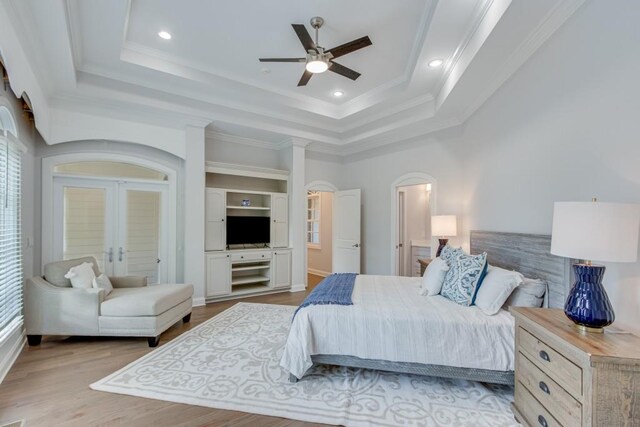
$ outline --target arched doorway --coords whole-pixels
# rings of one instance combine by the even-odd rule
[[[436,196],[437,184],[435,178],[425,173],[416,172],[403,175],[394,181],[391,186],[391,243],[390,270],[392,275],[414,276],[416,272],[416,258],[423,257],[430,257],[432,248],[434,248],[434,240],[430,232],[430,217],[436,213]]]

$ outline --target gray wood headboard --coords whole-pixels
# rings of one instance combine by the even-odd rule
[[[548,300],[550,307],[563,308],[570,283],[570,271],[571,260],[566,258],[558,257],[550,254],[551,236],[543,235],[481,231],[471,231],[470,242],[470,254],[479,254],[486,251],[489,264],[507,269],[521,272],[525,277],[541,279],[547,281],[549,288]]]

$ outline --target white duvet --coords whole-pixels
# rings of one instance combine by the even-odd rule
[[[359,275],[356,279],[352,296],[353,306],[331,305],[311,305],[300,310],[293,321],[281,361],[282,367],[300,379],[312,365],[311,356],[315,354],[356,356],[360,358],[506,371],[514,371],[514,319],[505,309],[493,316],[487,316],[476,307],[463,307],[440,296],[419,296],[418,291],[421,279],[392,276]]]

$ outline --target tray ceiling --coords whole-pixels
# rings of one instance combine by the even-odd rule
[[[339,152],[357,151],[458,125],[515,71],[579,6],[583,0],[521,2],[516,0],[403,0],[397,3],[386,0],[243,0],[225,1],[197,0],[69,0],[54,2],[31,0],[9,0],[8,6],[22,25],[26,39],[47,92],[55,104],[70,109],[75,106],[173,126],[188,122],[211,123],[216,132],[223,130],[245,138],[258,139],[262,131],[268,144],[280,138],[297,137],[309,139],[319,150]],[[308,20],[313,16],[321,16],[327,21],[320,31],[320,44],[329,48],[368,34],[374,44],[338,59],[340,63],[363,74],[356,82],[330,72],[314,76],[306,87],[296,87],[305,65],[297,63],[259,63],[258,57],[300,57],[305,53],[290,24],[303,22],[312,33]],[[443,66],[432,68],[427,65],[432,59],[443,59]],[[158,38],[158,31],[169,31],[172,40]],[[339,99],[331,95],[337,90],[345,92]]]

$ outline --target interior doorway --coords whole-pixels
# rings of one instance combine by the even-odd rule
[[[334,192],[309,190],[307,193],[307,232],[306,236],[307,246],[307,274],[321,277],[325,277],[333,272],[332,259],[332,249],[333,245],[332,238],[333,206]]]
[[[305,225],[305,234],[307,241],[307,246],[305,254],[305,263],[307,274],[307,290],[327,275],[334,273],[360,273],[361,257],[361,189],[340,190],[331,183],[324,181],[313,181],[306,186],[307,196],[307,211]]]
[[[397,276],[416,277],[420,275],[420,267],[417,259],[430,258],[431,253],[430,206],[429,208],[431,188],[430,184],[419,184],[398,187],[397,192],[398,212],[397,231],[398,239]]]
[[[392,245],[392,259],[391,270],[394,275],[410,277],[420,277],[420,266],[418,259],[431,259],[433,244],[433,237],[431,233],[431,216],[435,211],[435,181],[428,175],[416,173],[407,175],[396,180],[392,186]]]

